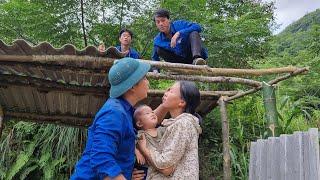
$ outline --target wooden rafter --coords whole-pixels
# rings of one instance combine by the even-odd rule
[[[28,121],[40,123],[44,123],[57,124],[73,126],[82,127],[86,127],[90,125],[93,117],[77,117],[73,115],[61,115],[45,114],[29,113],[21,112],[17,112],[7,111],[5,112],[6,114],[5,119],[17,119],[15,120],[23,119],[24,121]]]
[[[1,55],[0,58],[0,64],[8,64],[13,63],[18,64],[23,63],[27,63],[30,65],[38,65],[45,64],[48,66],[63,66],[66,68],[76,68],[89,69],[93,71],[96,70],[106,69],[112,66],[114,59],[98,57],[84,56],[57,55],[53,56],[46,55],[44,56],[39,55],[26,56]],[[258,76],[275,74],[290,73],[294,72],[301,69],[301,68],[291,66],[278,68],[260,69],[242,69],[220,68],[211,68],[207,66],[197,66],[186,64],[174,63],[162,62],[158,62],[146,60],[142,60],[156,67],[163,68],[176,72],[179,72],[179,74],[185,74],[215,76]]]

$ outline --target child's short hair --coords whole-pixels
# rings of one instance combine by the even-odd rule
[[[145,104],[141,104],[143,105],[140,105],[136,108],[133,116],[135,121],[137,121],[142,114],[143,113],[142,110],[143,107],[150,107]]]
[[[133,32],[131,30],[124,28],[119,32],[119,39],[124,32],[130,33],[128,34],[132,37],[130,38],[133,39]]]

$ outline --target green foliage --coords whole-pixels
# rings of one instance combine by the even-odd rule
[[[263,3],[259,1],[213,0],[150,0],[96,1],[92,0],[76,1],[49,0],[39,1],[8,0],[0,2],[0,37],[6,42],[11,42],[15,39],[21,38],[35,44],[45,40],[58,47],[68,43],[76,45],[79,49],[84,47],[86,37],[88,45],[98,45],[102,40],[107,46],[118,44],[118,33],[123,26],[134,31],[133,46],[142,54],[144,59],[150,59],[151,54],[153,37],[158,33],[152,18],[154,10],[161,7],[171,10],[171,20],[185,19],[199,23],[203,28],[202,36],[205,44],[209,51],[209,65],[216,67],[233,67],[242,68],[249,67],[260,68],[277,67],[290,65],[311,67],[309,73],[281,83],[277,88],[277,104],[279,116],[279,123],[278,130],[282,133],[287,133],[319,126],[320,114],[319,108],[320,103],[319,78],[320,67],[319,63],[320,35],[319,27],[320,21],[319,10],[309,14],[291,25],[283,32],[276,36],[271,36],[270,26],[274,25],[273,16],[274,7],[272,3]],[[84,147],[86,138],[86,131],[82,129],[49,125],[37,125],[33,123],[27,123],[8,121],[0,143],[0,179],[68,179]],[[230,125],[231,159],[232,163],[233,179],[247,179],[248,175],[250,142],[260,138],[267,138],[267,130],[264,117],[263,99],[258,93],[235,101],[228,105]],[[199,141],[200,169],[200,175],[202,179],[216,178],[221,179],[223,174],[222,159],[221,125],[219,109],[215,108],[205,119],[202,125],[203,131]],[[237,89],[241,86],[211,85],[204,83],[198,83],[200,89],[213,90]],[[166,89],[174,82],[150,80],[150,86],[155,89]]]
[[[316,24],[320,24],[320,9],[317,9],[316,11],[306,14],[306,15],[295,22],[291,24],[287,27],[285,29],[280,35],[283,34],[294,34],[301,31],[306,31],[310,29],[311,29],[312,26]]]
[[[13,165],[11,169],[7,172],[6,179],[12,179],[21,169],[26,163],[30,160],[31,156],[32,155],[35,148],[36,144],[35,142],[31,142],[28,146],[26,150],[27,151],[21,151],[18,156],[16,161]]]
[[[19,123],[8,125],[11,129],[5,139],[2,140],[0,146],[1,153],[0,170],[0,175],[1,179],[14,179],[20,177],[20,179],[39,179],[39,177],[44,177],[40,179],[44,179],[67,179],[71,175],[73,166],[78,159],[81,153],[84,141],[86,137],[86,131],[78,128],[61,127],[52,125],[38,125],[31,123],[19,122]]]

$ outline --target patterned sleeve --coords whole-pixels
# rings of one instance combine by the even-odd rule
[[[157,150],[150,150],[151,158],[157,168],[162,169],[170,167],[178,163],[179,161],[183,156],[189,143],[190,137],[190,131],[193,125],[188,121],[186,121],[182,120],[174,124],[170,127],[168,127],[165,135],[162,140],[164,141],[163,146],[164,144],[162,151],[160,152]]]
[[[135,142],[136,146],[138,144],[138,140],[143,136],[141,135],[145,133],[144,132],[143,130],[138,130],[138,131]]]

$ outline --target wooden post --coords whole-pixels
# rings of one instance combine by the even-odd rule
[[[229,134],[229,123],[227,117],[227,110],[226,105],[225,98],[223,95],[219,100],[220,111],[222,124],[222,130],[223,148],[223,168],[224,174],[223,179],[226,180],[231,180],[231,162],[230,153]]]
[[[263,82],[262,84],[263,95],[265,111],[265,115],[268,127],[270,131],[269,135],[273,136],[273,138],[276,134],[276,131],[275,131],[277,124],[278,119],[278,115],[276,105],[275,91],[275,87],[265,82]]]
[[[1,140],[2,133],[3,127],[4,129],[4,115],[1,105],[0,107],[0,138]]]

